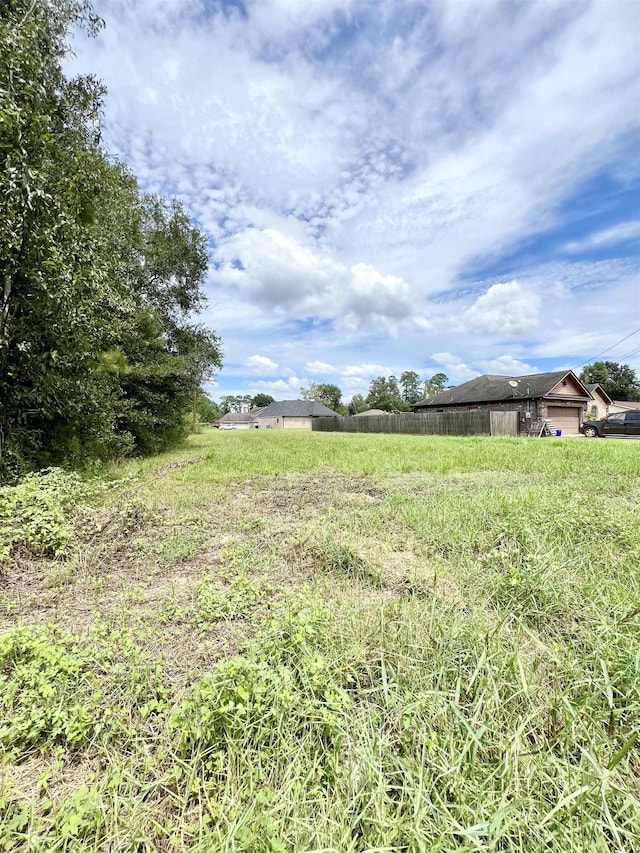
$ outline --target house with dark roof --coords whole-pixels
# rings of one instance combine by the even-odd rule
[[[255,419],[259,428],[279,428],[283,429],[298,428],[311,428],[312,420],[317,417],[326,416],[338,416],[336,412],[319,402],[311,400],[286,400],[271,403],[256,414]]]
[[[445,390],[432,397],[413,404],[413,412],[488,411],[516,411],[519,415],[519,433],[526,436],[533,423],[549,420],[566,435],[580,434],[580,426],[585,419],[587,406],[594,400],[589,390],[572,371],[560,371],[512,377],[485,374],[461,385]]]

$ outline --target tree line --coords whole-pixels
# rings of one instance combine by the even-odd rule
[[[207,270],[207,243],[179,202],[141,192],[134,175],[122,164],[110,159],[101,143],[104,88],[92,75],[67,79],[62,68],[72,27],[81,27],[94,37],[103,25],[86,0],[3,0],[0,9],[0,478],[6,479],[26,469],[65,461],[75,465],[125,454],[156,452],[184,438],[202,397],[202,385],[221,364],[221,344],[215,333],[193,319],[205,303],[203,287]]]
[[[379,409],[383,411],[394,412],[412,411],[412,405],[420,400],[432,397],[447,386],[449,379],[444,373],[440,372],[433,375],[420,377],[418,373],[412,370],[402,372],[399,379],[394,375],[386,376],[379,376],[371,380],[367,395],[355,394],[347,405],[347,414],[353,415],[369,409]]]

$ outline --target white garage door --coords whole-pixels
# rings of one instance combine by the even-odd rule
[[[574,408],[554,406],[548,407],[548,418],[553,421],[556,428],[562,430],[563,435],[572,435],[579,434],[580,420],[580,413],[581,411],[578,407]]]

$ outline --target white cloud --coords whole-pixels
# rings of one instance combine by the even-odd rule
[[[339,369],[332,365],[321,361],[315,361],[306,363],[306,369],[312,374],[327,375],[339,372]]]
[[[599,3],[573,5],[570,16],[564,3],[529,4],[521,7],[522,13],[506,20],[504,3],[444,3],[447,14],[463,6],[474,19],[474,39],[456,25],[443,36],[438,60],[429,62],[402,99],[402,116],[389,116],[389,123],[410,124],[404,138],[416,166],[400,190],[390,181],[355,221],[336,226],[335,243],[354,245],[375,264],[393,261],[394,272],[411,280],[419,269],[426,293],[449,285],[467,263],[480,257],[492,258],[524,237],[555,225],[557,207],[590,174],[619,156],[628,134],[638,127],[638,111],[629,107],[629,91],[636,88],[639,65],[631,3],[618,3],[614,20],[611,4]],[[412,145],[419,135],[427,142],[421,152]]]
[[[630,221],[617,224],[617,225],[597,232],[582,240],[568,243],[565,247],[566,251],[573,254],[616,245],[620,243],[631,241],[640,238],[640,221]]]
[[[367,378],[371,379],[380,376],[393,375],[394,369],[378,364],[362,363],[357,365],[348,365],[342,369],[341,374],[344,377],[349,379],[360,378]]]
[[[440,352],[430,355],[434,362],[442,367],[446,373],[449,379],[455,382],[463,382],[475,377],[479,372],[471,368],[459,357],[448,352]]]
[[[335,320],[339,327],[353,331],[368,325],[384,326],[388,330],[406,322],[420,328],[428,328],[429,324],[421,309],[421,301],[406,281],[396,276],[383,275],[372,266],[361,263],[348,267],[330,254],[279,230],[248,228],[225,240],[218,248],[218,257],[225,263],[215,276],[224,281],[227,277],[238,286],[246,297],[267,309],[285,311],[295,317],[303,318],[311,316]]]
[[[245,363],[245,366],[254,372],[262,374],[267,374],[275,372],[279,370],[279,365],[271,359],[267,357],[259,355],[253,355],[248,358]]]
[[[253,386],[259,391],[271,393],[273,395],[289,395],[289,399],[293,398],[297,399],[300,395],[300,388],[303,387],[308,380],[294,376],[286,380],[281,379],[272,381],[262,380],[254,382]]]
[[[488,360],[481,360],[476,363],[484,372],[492,374],[512,376],[533,374],[539,372],[537,368],[508,355],[504,355]]]
[[[522,336],[530,333],[537,327],[540,304],[540,297],[536,292],[525,288],[516,280],[510,282],[494,284],[483,294],[465,314],[465,319],[473,329],[483,334],[494,335],[501,339]]]

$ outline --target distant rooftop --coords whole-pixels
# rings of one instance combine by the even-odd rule
[[[318,401],[297,400],[274,401],[256,414],[257,418],[274,417],[295,417],[336,416],[337,413]]]

